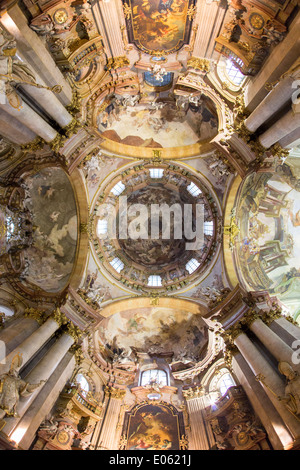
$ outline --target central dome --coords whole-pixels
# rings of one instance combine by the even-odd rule
[[[124,170],[109,180],[100,188],[93,210],[92,223],[93,245],[101,267],[108,271],[112,276],[124,286],[134,290],[146,292],[154,288],[161,291],[172,291],[184,288],[190,283],[195,281],[200,273],[202,276],[210,264],[218,248],[217,238],[219,229],[217,221],[219,211],[212,189],[208,188],[207,183],[183,167],[169,162],[144,163]],[[200,237],[198,230],[201,225],[203,230]],[[112,220],[108,214],[113,213]],[[109,230],[113,226],[113,232]]]
[[[123,240],[119,240],[120,246],[125,254],[134,262],[147,267],[153,266],[162,267],[176,262],[186,256],[185,249],[186,240],[184,236],[179,239],[175,239],[175,232],[176,226],[180,225],[183,234],[183,217],[175,220],[176,216],[171,213],[167,220],[162,221],[163,215],[157,206],[161,206],[164,204],[168,207],[176,206],[181,208],[181,214],[184,215],[184,203],[187,202],[178,191],[163,186],[163,184],[155,183],[151,183],[147,186],[136,190],[128,197],[127,202],[128,210],[133,209],[135,204],[141,204],[147,208],[149,216],[145,221],[144,228],[149,235],[149,239],[144,239],[140,238],[136,240],[130,238]],[[160,237],[154,240],[151,236],[151,230],[155,229]],[[134,215],[128,217],[128,223],[130,224],[136,216]],[[168,224],[164,225],[165,221]]]

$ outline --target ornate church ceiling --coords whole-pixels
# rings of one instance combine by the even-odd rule
[[[135,368],[134,353],[150,353],[168,357],[176,373],[194,377],[220,352],[218,340],[211,341],[210,333],[218,327],[213,323],[206,324],[202,317],[217,313],[218,305],[234,296],[236,286],[240,285],[246,290],[267,290],[277,295],[296,312],[300,307],[294,299],[298,284],[298,261],[297,228],[299,220],[298,176],[276,147],[264,148],[255,135],[244,128],[244,121],[253,103],[246,109],[244,91],[253,77],[258,77],[270,54],[284,40],[295,15],[295,2],[260,1],[156,0],[65,1],[23,0],[23,8],[3,15],[2,21],[5,28],[1,50],[19,90],[10,89],[9,98],[16,117],[23,107],[31,105],[45,122],[40,133],[34,133],[34,123],[27,129],[24,143],[22,126],[16,127],[15,138],[18,149],[11,148],[10,164],[0,162],[20,187],[18,191],[3,190],[1,196],[8,203],[18,194],[18,221],[10,214],[12,224],[19,226],[25,210],[33,230],[30,242],[20,250],[12,250],[6,264],[13,267],[12,284],[26,299],[41,298],[50,304],[58,297],[67,315],[86,332],[91,327],[98,333],[90,339],[86,350],[106,375],[119,365],[115,353],[123,359],[119,381],[131,380]],[[196,205],[203,207],[204,241],[198,249],[186,250],[186,239],[135,239],[109,236],[109,209],[114,208],[117,224],[122,216],[120,197],[126,197],[128,211],[138,203],[148,209],[156,204],[192,206],[192,228],[197,225]],[[38,90],[50,91],[67,115],[54,116],[49,102],[39,102]],[[200,308],[201,316],[180,307],[183,300]],[[172,220],[171,228],[185,226],[184,210],[179,217]],[[23,39],[16,25],[21,14],[25,34]],[[256,173],[263,161],[272,169]],[[160,278],[157,285],[149,283],[151,276]],[[166,297],[171,306],[161,306]],[[161,222],[158,218],[157,230],[161,234]],[[35,60],[30,60],[29,43]],[[132,214],[127,221],[129,225],[136,216]],[[23,167],[22,158],[25,154],[27,164]],[[187,190],[196,186],[196,194]],[[189,269],[191,259],[196,269]],[[10,146],[6,141],[1,152]]]

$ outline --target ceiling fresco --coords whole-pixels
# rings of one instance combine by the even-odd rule
[[[162,51],[166,54],[175,52],[188,42],[190,33],[195,2],[191,0],[123,0],[130,42],[134,43],[140,50],[154,55]]]
[[[300,239],[299,235],[300,223],[300,198],[299,185],[293,176],[290,167],[286,164],[275,174],[266,172],[250,175],[244,183],[236,211],[236,218],[239,228],[239,232],[235,245],[235,250],[242,278],[251,290],[267,290],[272,294],[279,297],[293,315],[297,314],[300,307],[299,295],[300,277]]]
[[[196,315],[179,309],[157,307],[133,309],[116,313],[112,316],[102,321],[99,330],[99,336],[102,343],[105,346],[107,358],[114,361],[114,356],[119,357],[115,360],[125,364],[134,361],[136,354],[145,352],[152,355],[166,357],[170,363],[179,363],[183,368],[187,365],[192,366],[205,356],[208,339],[207,332],[207,326],[200,315]]]
[[[217,134],[218,126],[218,120],[215,105],[207,97],[197,95],[193,97],[181,97],[176,99],[172,95],[166,98],[157,99],[153,97],[140,98],[139,94],[132,97],[124,98],[117,96],[108,101],[107,107],[97,115],[97,126],[103,138],[109,139],[126,145],[156,148],[184,146],[210,140]]]
[[[59,292],[65,287],[72,271],[76,253],[77,241],[77,212],[75,198],[72,187],[64,171],[58,168],[41,169],[34,175],[24,177],[23,188],[25,192],[24,208],[30,212],[34,228],[32,245],[25,250],[24,255],[26,262],[22,276],[25,282],[43,289],[48,292]]]

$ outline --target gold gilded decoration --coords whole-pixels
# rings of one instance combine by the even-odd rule
[[[193,5],[191,5],[188,10],[187,12],[187,16],[191,22],[194,19],[196,11],[196,7]]]
[[[242,325],[239,323],[238,323],[233,326],[229,328],[223,332],[221,332],[221,334],[226,344],[227,342],[231,345],[234,345],[234,342],[235,340],[239,335],[244,333],[244,331],[242,329]]]
[[[61,9],[56,10],[53,15],[53,17],[54,21],[58,24],[63,24],[67,21],[68,17],[68,14],[66,10],[61,8]]]
[[[126,393],[126,391],[122,389],[111,386],[106,386],[104,392],[112,398],[117,399],[123,399]]]
[[[56,308],[56,309],[53,313],[51,317],[57,322],[59,326],[65,325],[67,324],[69,320],[68,319],[65,315],[64,312],[63,314],[59,308]]]
[[[187,62],[187,68],[192,68],[196,70],[199,70],[206,73],[210,72],[210,62],[208,59],[195,57],[191,57]]]
[[[251,25],[254,29],[259,30],[263,28],[265,23],[263,16],[260,14],[255,12],[251,14],[249,18],[249,21]]]
[[[24,313],[25,315],[25,317],[32,318],[38,322],[40,324],[44,323],[45,319],[45,312],[35,308],[30,307],[31,308],[27,307],[29,308],[26,308]]]
[[[82,362],[83,362],[84,358],[83,352],[81,347],[77,345],[73,345],[70,349],[70,352],[74,354],[75,360],[78,367]]]
[[[116,69],[120,68],[127,67],[131,64],[130,63],[129,59],[125,56],[118,56],[120,57],[115,57],[108,59],[106,67],[109,70]]]
[[[188,448],[188,439],[186,435],[182,435],[179,441],[180,449],[183,450],[187,450]]]
[[[75,342],[76,344],[82,335],[82,333],[80,329],[71,322],[69,320],[69,322],[67,326],[67,334],[73,338]]]
[[[126,3],[124,3],[123,8],[124,15],[127,20],[129,20],[131,16],[131,10],[130,6]]]
[[[235,241],[235,239],[239,233],[240,231],[236,221],[234,209],[231,213],[230,224],[229,226],[225,226],[223,227],[223,231],[224,235],[228,235],[229,237],[229,246],[232,250],[233,249]]]
[[[82,126],[80,122],[77,119],[73,118],[71,122],[65,127],[63,129],[64,132],[67,137],[69,138],[79,130]]]
[[[127,446],[127,439],[126,435],[122,435],[120,438],[119,445],[119,450],[125,450]]]
[[[45,142],[41,137],[37,136],[34,140],[26,144],[23,144],[21,147],[22,150],[29,151],[34,151],[41,150],[45,144]]]
[[[190,387],[189,389],[181,391],[185,399],[187,400],[191,399],[198,398],[204,395],[204,388],[201,386],[197,386],[194,388]]]

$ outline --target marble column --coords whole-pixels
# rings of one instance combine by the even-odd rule
[[[13,117],[2,109],[0,109],[0,130],[1,128],[0,134],[11,142],[15,144],[20,145],[26,144],[32,141],[36,138],[36,134],[26,126]]]
[[[187,405],[187,412],[188,412],[191,429],[191,438],[189,441],[189,450],[209,450],[210,447],[207,435],[203,412],[207,405],[204,397],[198,391],[191,388],[187,391],[183,391],[183,395],[186,399]]]
[[[270,329],[274,328],[275,325],[281,326],[279,327],[291,336],[290,337],[294,340],[300,340],[300,327],[294,324],[283,316],[273,320],[274,321],[270,323]]]
[[[114,0],[109,1],[111,2],[106,2],[102,1],[98,2],[98,4],[106,31],[107,37],[109,41],[109,47],[113,58],[124,56],[125,54],[124,46],[120,27],[120,23],[118,15],[118,8]]]
[[[292,436],[285,425],[282,419],[259,382],[255,378],[253,372],[241,354],[238,350],[232,357],[232,368],[239,382],[245,391],[254,410],[264,427],[274,450],[281,450],[290,448],[293,442]]]
[[[57,341],[52,346],[44,356],[33,369],[24,379],[27,383],[36,384],[42,381],[48,382],[47,381],[74,342],[74,338],[68,334],[63,333]],[[21,397],[17,408],[19,416],[22,417],[25,413],[35,398],[40,392],[45,384],[43,384],[27,397]],[[18,424],[19,418],[6,418],[7,424],[4,426],[3,431],[6,435],[11,435],[11,434]]]
[[[60,102],[55,94],[50,90],[43,88],[38,88],[34,86],[26,85],[22,85],[22,87],[36,102],[40,104],[47,113],[58,123],[61,128],[63,128],[70,124],[73,118],[65,108]]]
[[[21,419],[11,435],[11,439],[19,443],[19,447],[22,449],[29,449],[35,437],[37,431],[40,425],[45,418],[51,411],[58,398],[59,394],[72,375],[73,372],[76,365],[74,354],[67,352],[66,354],[56,367],[54,371],[27,410]]]
[[[0,356],[0,363],[5,361],[8,355],[32,334],[36,330],[39,328],[39,324],[37,320],[33,318],[21,317],[22,318],[17,318],[13,321],[6,327],[0,331],[0,341],[4,343],[5,347],[1,350],[6,356]]]
[[[22,357],[22,368],[33,356],[58,329],[59,325],[53,318],[49,318],[35,331],[10,353],[6,358],[6,364],[0,367],[0,372],[3,373],[9,370],[12,360],[16,354],[20,354]]]
[[[300,125],[300,103],[296,105],[292,105],[292,109],[289,111],[281,118],[277,121],[259,137],[259,141],[263,147],[268,149],[274,144],[282,139],[289,134],[296,130]]]
[[[249,326],[251,330],[277,360],[278,362],[283,361],[290,363],[292,363],[292,356],[294,351],[273,331],[260,319],[256,319],[250,323]],[[300,366],[295,366],[293,367],[300,372]]]
[[[237,347],[256,377],[261,379],[261,383],[266,393],[281,417],[288,429],[294,440],[297,441],[300,439],[300,422],[277,397],[285,397],[285,383],[279,375],[273,368],[268,361],[264,358],[260,352],[249,339],[246,334],[240,331],[236,333],[234,343]]]
[[[97,446],[100,441],[100,436],[102,429],[105,416],[108,403],[110,398],[108,393],[104,393],[104,400],[102,404],[102,408],[100,420],[96,425],[95,431],[93,435],[91,440],[90,447],[92,450],[96,450]]]
[[[244,123],[246,127],[250,132],[254,132],[282,107],[286,103],[289,101],[294,91],[293,84],[296,80],[300,78],[300,61],[298,59],[292,68],[290,73],[285,74],[283,78],[279,82],[260,103],[245,121]]]
[[[63,75],[57,66],[51,54],[46,48],[44,44],[37,34],[28,26],[28,21],[18,4],[16,2],[8,9],[8,11],[3,13],[0,21],[3,25],[15,38],[17,42],[18,51],[23,55],[27,62],[40,76],[47,86],[52,87],[59,84],[62,88],[62,92],[59,95],[59,99],[65,107],[72,102],[72,88]]]
[[[103,424],[99,438],[97,449],[116,450],[118,449],[118,445],[116,433],[117,426],[121,409],[122,401],[125,395],[125,391],[114,387],[106,387],[106,393],[110,395],[108,400]]]
[[[4,111],[17,120],[37,135],[42,138],[48,143],[52,141],[57,136],[57,131],[56,131],[23,101],[19,109],[12,107],[8,102],[4,105],[0,103],[0,109]]]

